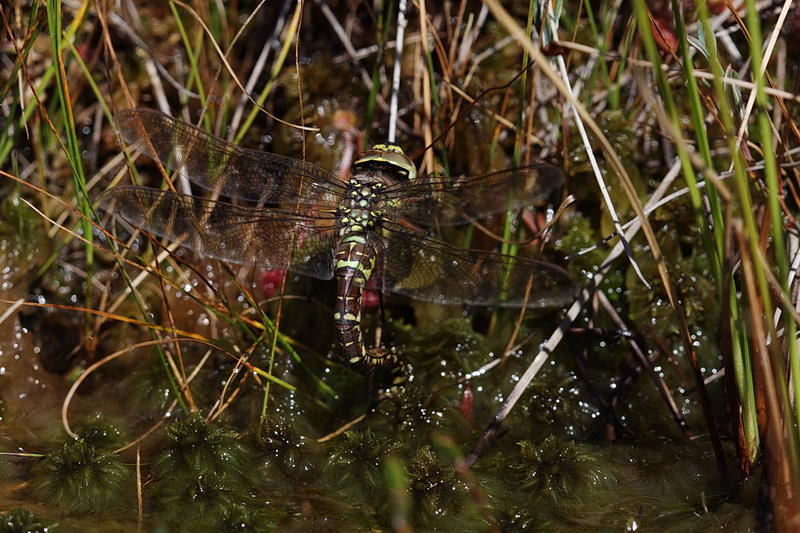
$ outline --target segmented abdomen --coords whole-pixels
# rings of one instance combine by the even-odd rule
[[[374,370],[376,365],[365,349],[361,329],[361,307],[362,291],[375,267],[376,255],[375,248],[366,242],[366,236],[362,233],[351,233],[342,240],[337,251],[335,274],[337,282],[337,297],[334,313],[334,322],[338,335],[340,358],[345,365],[362,374],[367,374]]]

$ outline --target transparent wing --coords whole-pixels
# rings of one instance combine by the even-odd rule
[[[577,295],[577,286],[567,273],[558,266],[535,260],[455,247],[387,221],[384,226],[387,230],[378,253],[380,266],[374,275],[377,288],[407,295],[417,299],[443,304],[457,304],[494,305],[535,308],[560,307],[570,302]]]
[[[508,209],[543,205],[564,183],[564,173],[559,167],[545,163],[539,163],[530,166],[504,170],[480,176],[458,179],[442,177],[425,177],[399,183],[386,188],[381,194],[382,208],[390,219],[404,218],[415,223],[429,226],[459,224],[482,218],[493,213],[502,212]]]
[[[193,126],[156,111],[129,109],[117,113],[114,118],[116,126],[126,143],[142,151],[168,168],[182,172],[193,182],[207,190],[229,197],[270,204],[285,204],[296,203],[305,205],[332,206],[338,205],[345,191],[337,177],[321,168],[309,163],[269,153],[240,148]]]
[[[254,264],[271,269],[283,268],[320,279],[333,278],[338,233],[335,219],[331,213],[322,212],[296,213],[291,211],[237,206],[227,203],[142,187],[117,187],[103,194],[98,201],[109,207],[115,202],[114,213],[135,226],[205,254],[239,264]]]

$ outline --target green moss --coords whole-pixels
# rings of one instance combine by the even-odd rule
[[[471,320],[463,317],[457,317],[436,321],[425,326],[414,329],[407,341],[411,344],[403,350],[403,355],[414,364],[415,373],[422,371],[430,373],[432,378],[440,380],[454,380],[466,373],[477,370],[484,361],[489,351],[485,337],[474,332]]]
[[[123,393],[134,408],[141,410],[155,410],[164,409],[174,397],[174,393],[171,389],[160,358],[149,351],[140,350],[136,353],[141,353],[144,357],[144,361],[137,367],[121,385]],[[150,354],[149,358],[144,354]]]
[[[168,446],[155,460],[153,466],[154,472],[160,477],[166,477],[188,473],[193,474],[202,474],[209,471],[220,472],[237,477],[242,476],[247,468],[247,462],[244,448],[238,440],[235,432],[213,427],[206,422],[200,413],[195,413],[186,420],[173,423],[167,430]]]
[[[518,412],[511,415],[512,419],[514,435],[523,435],[519,438],[540,438],[550,433],[570,438],[591,436],[600,429],[600,425],[603,420],[593,402],[584,392],[584,388],[576,376],[556,365],[548,368],[539,374],[525,392]]]
[[[304,483],[309,482],[317,478],[319,474],[319,465],[321,457],[319,446],[316,441],[296,431],[287,423],[275,415],[262,418],[256,429],[251,434],[253,443],[259,452],[258,456],[261,466],[266,474],[271,477],[280,476],[295,483]]]
[[[167,430],[168,445],[153,461],[153,473],[157,480],[154,495],[163,517],[173,523],[222,512],[226,507],[243,502],[249,498],[247,487],[252,484],[247,475],[250,471],[248,458],[245,448],[236,438],[236,433],[211,427],[198,412],[186,420],[173,423]]]
[[[411,449],[416,449],[429,442],[433,434],[439,433],[449,435],[457,439],[461,439],[472,433],[468,422],[455,407],[455,396],[452,402],[447,404],[442,394],[434,393],[416,383],[408,382],[396,395],[381,402],[374,413],[364,422],[381,438],[397,441]],[[453,386],[452,391],[454,395],[457,392]]]
[[[50,523],[40,520],[32,511],[24,509],[13,509],[0,515],[0,533],[47,533],[57,530],[57,524]]]
[[[387,456],[399,449],[399,444],[393,441],[379,438],[371,429],[361,432],[347,430],[341,438],[336,440],[330,452],[328,461],[324,468],[324,477],[330,485],[356,501],[363,501],[375,509],[385,502],[387,491],[384,475],[384,462]]]
[[[159,516],[164,519],[173,526],[186,522],[204,525],[197,530],[206,531],[215,522],[214,517],[224,516],[226,510],[241,504],[247,499],[247,495],[239,484],[228,475],[211,471],[206,471],[201,474],[194,476],[184,474],[177,478],[161,478],[155,490],[155,497],[160,511]]]
[[[42,501],[53,503],[70,513],[97,512],[117,507],[127,500],[122,496],[134,493],[130,471],[111,453],[98,451],[94,446],[82,439],[65,444],[61,450],[49,454],[32,469],[33,479],[32,484],[35,491]]]
[[[524,503],[513,497],[513,493],[506,501],[502,502],[500,506],[494,510],[493,516],[500,531],[545,531],[544,527],[546,523],[545,519],[542,514],[533,506]]]
[[[460,476],[451,462],[441,460],[430,446],[424,446],[409,462],[406,467],[406,476],[409,486],[413,508],[412,519],[415,529],[422,530],[442,529],[452,531],[457,529],[486,530],[486,525],[480,518],[470,498],[468,485]]]
[[[715,285],[712,280],[707,258],[703,252],[693,249],[689,256],[678,255],[666,259],[671,281],[680,296],[686,317],[690,325],[697,324],[719,327],[719,307]],[[651,257],[646,257],[640,264],[653,285],[650,290],[638,289],[629,293],[631,318],[640,328],[651,327],[663,338],[678,332],[677,325],[672,308],[668,303],[665,290],[656,270],[657,266]],[[630,285],[636,283],[629,274]]]
[[[601,238],[589,218],[575,214],[569,218],[567,232],[558,238],[557,245],[558,250],[569,256],[574,256],[566,265],[570,273],[577,280],[584,280],[594,275],[602,264],[605,257],[608,253],[608,248],[603,246],[593,248]],[[613,305],[619,305],[624,302],[623,291],[625,278],[622,271],[618,269],[611,269],[606,274],[599,287]],[[604,320],[604,315],[598,314],[595,319]],[[604,327],[607,322],[601,322],[599,327]],[[608,320],[607,325],[612,326],[612,322]]]
[[[276,510],[271,510],[261,509],[239,504],[235,504],[220,510],[217,515],[211,517],[216,526],[213,530],[233,533],[238,531],[247,532],[264,532],[276,530],[276,525],[280,518],[283,518],[283,514]]]
[[[597,490],[613,480],[607,477],[601,464],[590,451],[572,441],[566,441],[551,435],[538,444],[528,441],[519,442],[520,460],[511,467],[515,471],[520,487],[536,498],[545,497],[555,502],[568,498],[587,500]]]
[[[85,418],[75,425],[74,432],[86,442],[94,446],[99,449],[115,449],[120,447],[125,443],[127,435],[125,431],[117,424],[111,421],[106,417],[100,413],[96,413]]]

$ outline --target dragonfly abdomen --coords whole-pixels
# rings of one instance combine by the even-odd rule
[[[374,246],[367,242],[367,235],[362,232],[356,231],[345,236],[337,249],[335,275],[337,282],[337,299],[334,311],[334,323],[338,333],[339,355],[343,364],[361,374],[366,375],[378,368],[385,368],[395,375],[394,381],[402,380],[402,364],[396,355],[385,349],[378,347],[367,350],[364,344],[361,327],[362,292],[375,267],[377,253]]]
[[[370,373],[374,369],[366,363],[367,358],[360,327],[362,291],[374,268],[376,255],[374,247],[367,245],[365,235],[361,232],[354,232],[344,237],[337,249],[335,275],[337,282],[337,298],[334,313],[334,323],[338,333],[339,350],[341,359],[344,364],[363,374]]]

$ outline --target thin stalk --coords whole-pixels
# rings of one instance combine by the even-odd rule
[[[396,142],[396,135],[398,108],[398,98],[400,86],[403,46],[405,30],[407,25],[406,13],[407,5],[407,0],[400,0],[397,15],[396,48],[392,79],[390,103],[390,112],[387,139],[390,144]]]
[[[789,513],[797,512],[797,503],[792,488],[797,489],[800,476],[797,472],[797,467],[800,463],[800,444],[796,422],[799,410],[795,410],[792,420],[792,403],[786,382],[783,378],[785,371],[776,329],[772,322],[768,320],[772,342],[770,352],[773,373],[765,376],[767,393],[770,401],[766,406],[772,417],[770,430],[773,436],[774,448],[769,455],[777,464],[772,466],[780,476],[773,480],[782,490],[777,491],[776,498],[785,499],[788,506],[794,500],[794,507]],[[758,129],[763,149],[764,169],[768,190],[767,203],[773,237],[771,251],[777,266],[778,274],[784,293],[789,294],[788,281],[790,274],[785,244],[784,219],[779,200],[782,190],[778,178],[778,171],[767,97],[764,91],[765,81],[761,51],[762,41],[761,24],[755,2],[748,0],[747,25],[751,38],[751,51],[752,65],[756,86],[755,94],[758,111]],[[800,369],[796,336],[796,325],[791,318],[790,309],[784,309],[784,335],[789,352],[789,361],[794,370]],[[759,287],[765,307],[764,316],[773,316],[766,276],[762,265],[759,261],[755,270],[758,275]],[[787,510],[781,505],[776,505],[777,521],[786,524],[797,515],[781,516]],[[751,246],[754,251],[760,252],[755,234],[750,233]],[[775,436],[786,433],[787,440]],[[795,371],[794,377],[796,385],[798,377]],[[795,386],[795,396],[799,392]]]
[[[55,62],[56,90],[66,138],[66,146],[65,155],[69,163],[72,174],[76,206],[77,210],[82,214],[81,230],[85,239],[85,246],[87,279],[91,280],[92,273],[94,268],[94,255],[92,226],[90,222],[93,212],[86,188],[86,181],[83,167],[81,161],[81,150],[79,141],[76,134],[76,129],[63,54],[61,6],[60,0],[47,0],[47,15],[52,57]],[[85,302],[87,308],[92,308],[93,292],[93,285],[90,281],[86,286]],[[87,320],[85,327],[89,325]],[[58,136],[58,132],[53,133]]]
[[[723,212],[718,194],[713,186],[705,189],[711,217],[711,228],[714,232],[713,238],[704,211],[703,194],[698,185],[698,179],[691,164],[688,160],[684,167],[684,178],[689,188],[690,198],[701,233],[702,239],[715,282],[719,288],[722,281],[722,253],[724,225],[723,220]],[[701,100],[701,96],[694,73],[693,58],[684,22],[681,4],[676,0],[672,0],[672,5],[685,76],[686,84],[697,147],[707,168],[713,171],[714,167],[705,121],[705,115]],[[678,125],[677,107],[671,99],[670,108],[674,125]],[[663,71],[658,67],[658,76],[664,76]],[[713,41],[714,37],[712,32],[706,37]],[[684,148],[685,143],[679,143],[679,149]],[[681,160],[688,159],[688,152]],[[716,61],[716,56],[712,56],[712,61]]]
[[[734,279],[729,279],[728,300],[721,303],[728,306],[731,314],[731,355],[741,406],[742,429],[744,433],[748,459],[752,465],[756,462],[760,443],[752,363],[752,352],[737,295]],[[712,80],[718,108],[717,116],[725,132],[736,175],[744,174],[744,163],[735,145],[735,127],[733,121],[734,111],[728,104],[728,94],[724,86],[725,73],[719,61],[714,60],[718,55],[716,43],[704,3],[700,3],[700,22],[703,27],[708,54],[711,59],[710,66],[713,76]]]
[[[195,51],[190,43],[189,37],[177,10],[176,5],[170,0],[169,6],[175,20],[176,26],[181,37],[187,57],[190,63],[189,77],[186,83],[187,90],[192,87],[193,83],[196,85],[201,107],[205,109],[207,105],[205,90],[200,73],[197,59],[200,53],[203,41],[203,32],[198,32],[196,37],[197,41],[194,46]],[[205,122],[204,125],[206,129],[211,130],[211,125],[206,113],[203,116]]]

